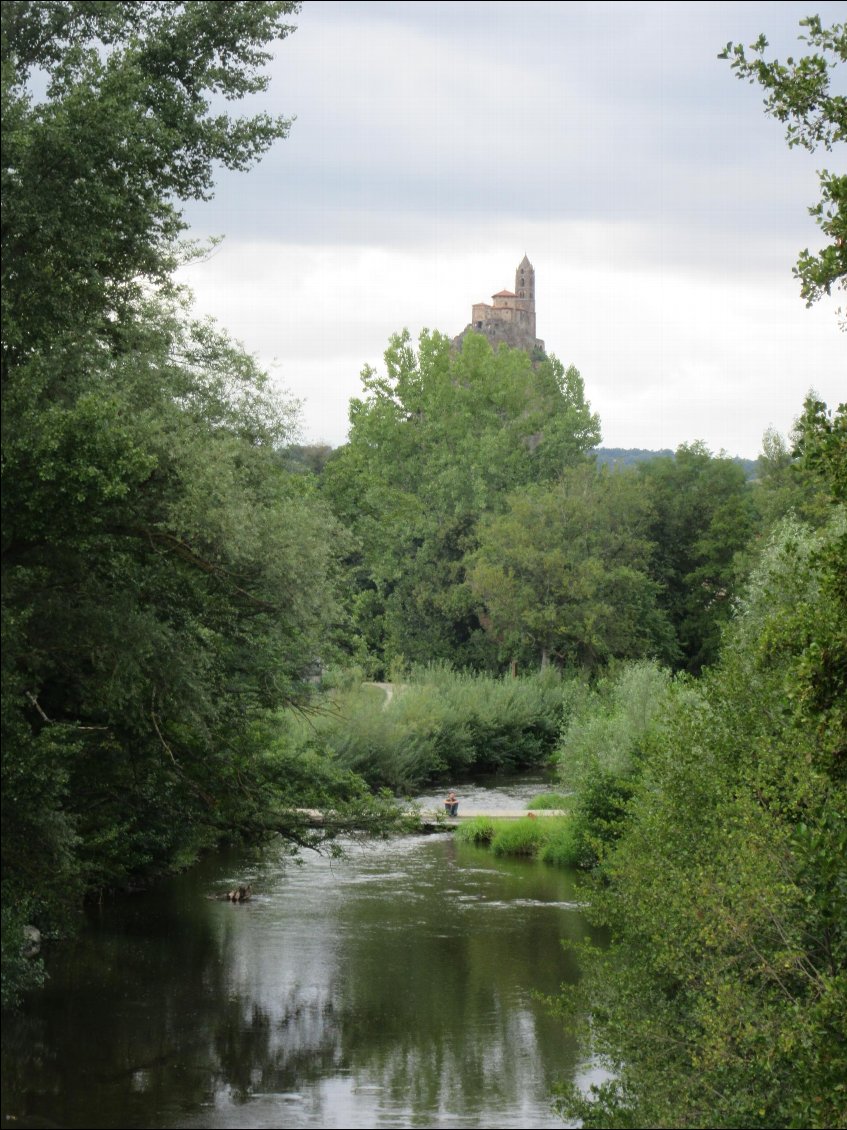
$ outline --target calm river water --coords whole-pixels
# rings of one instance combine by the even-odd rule
[[[3,1124],[21,1127],[561,1127],[550,1106],[555,1082],[591,1076],[572,1039],[536,998],[576,975],[560,939],[587,936],[572,876],[541,864],[498,860],[443,833],[352,849],[343,863],[310,855],[300,867],[272,849],[262,856],[220,855],[145,894],[115,900],[91,914],[81,939],[50,954],[51,981],[19,1017],[6,1024],[3,1055]],[[521,789],[464,791],[464,809],[519,805]],[[251,879],[257,894],[243,906],[208,899],[208,894]]]

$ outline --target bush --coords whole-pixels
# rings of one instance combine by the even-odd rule
[[[577,834],[577,824],[573,819],[561,820],[555,820],[545,819],[543,823],[545,838],[538,857],[546,864],[562,867],[574,867],[580,865],[580,845]]]
[[[614,673],[598,681],[592,689],[577,681],[565,685],[564,694],[566,720],[557,750],[557,758],[564,783],[578,789],[599,771],[618,777],[628,776],[632,773],[640,757],[645,739],[665,702],[670,684],[670,674],[651,661],[636,661],[620,665]]]
[[[381,689],[363,684],[344,688],[339,681],[320,712],[308,717],[288,713],[288,727],[294,745],[328,750],[341,766],[361,774],[371,784],[402,792],[412,791],[428,781],[462,776],[468,772],[512,771],[542,764],[551,756],[561,723],[561,684],[558,678],[539,675],[518,679],[455,672],[443,664],[413,670],[407,683],[396,685],[390,700]]]
[[[615,1084],[597,1089],[589,1100],[572,1092],[561,1109],[587,1126],[837,1127],[847,1125],[847,1044],[844,1033],[847,998],[847,787],[844,766],[847,702],[847,591],[844,568],[847,522],[842,512],[818,535],[787,522],[765,551],[723,643],[721,659],[696,685],[675,685],[650,738],[629,799],[598,791],[592,817],[616,839],[604,856],[591,902],[593,923],[612,929],[612,953],[586,955],[573,1016],[590,1015],[594,1050],[614,1071]]]
[[[567,717],[558,748],[558,755],[562,780],[575,788],[573,839],[574,863],[585,868],[593,867],[622,832],[633,785],[644,750],[662,709],[666,708],[672,684],[670,675],[651,661],[638,661],[625,664],[591,688],[582,683],[571,683],[565,687],[565,712]]]

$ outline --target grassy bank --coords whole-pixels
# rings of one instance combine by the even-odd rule
[[[548,864],[567,867],[578,865],[580,857],[580,846],[576,822],[570,816],[537,818],[528,816],[517,820],[486,817],[477,817],[459,826],[455,834],[461,841],[489,847],[495,855],[537,858]]]

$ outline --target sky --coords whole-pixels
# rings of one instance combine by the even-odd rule
[[[800,19],[815,10],[826,24],[843,20],[843,5],[780,3],[336,3],[305,0],[293,34],[275,45],[268,90],[240,110],[296,116],[287,139],[279,141],[248,174],[220,171],[214,200],[185,209],[194,238],[226,237],[205,259],[182,269],[200,313],[214,316],[272,371],[274,381],[302,402],[302,441],[338,445],[346,440],[349,398],[360,395],[363,366],[379,367],[391,334],[433,328],[455,337],[469,322],[472,304],[514,285],[514,270],[526,252],[536,269],[537,333],[561,362],[579,368],[592,408],[600,414],[604,446],[662,449],[702,439],[712,451],[754,457],[768,426],[787,433],[810,387],[831,406],[847,398],[847,336],[840,330],[835,299],[806,308],[791,270],[801,249],[823,245],[807,209],[819,199],[816,169],[844,170],[844,155],[787,148],[783,125],[764,114],[762,89],[739,81],[717,55],[730,40],[749,44],[765,31],[776,58],[802,54]],[[844,68],[837,86],[847,93]]]

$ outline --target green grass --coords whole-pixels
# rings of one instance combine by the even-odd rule
[[[582,852],[576,822],[570,819],[562,820],[545,820],[545,824],[551,824],[538,857],[544,862],[551,865],[562,867],[574,867],[579,865]]]
[[[500,856],[534,856],[538,854],[544,841],[544,833],[542,821],[528,817],[515,820],[504,821],[497,829],[491,843],[494,854]]]
[[[527,808],[531,810],[540,810],[559,809],[568,810],[571,805],[573,797],[562,793],[551,792],[536,795],[528,803]]]
[[[458,827],[455,834],[461,841],[489,847],[498,856],[537,858],[553,866],[569,867],[577,865],[579,855],[576,823],[570,817],[554,817],[536,818],[529,816],[519,819],[501,819],[486,817],[477,817],[464,823]]]
[[[478,844],[489,845],[496,831],[496,821],[490,817],[480,816],[465,822],[457,827],[455,834],[460,841]]]

